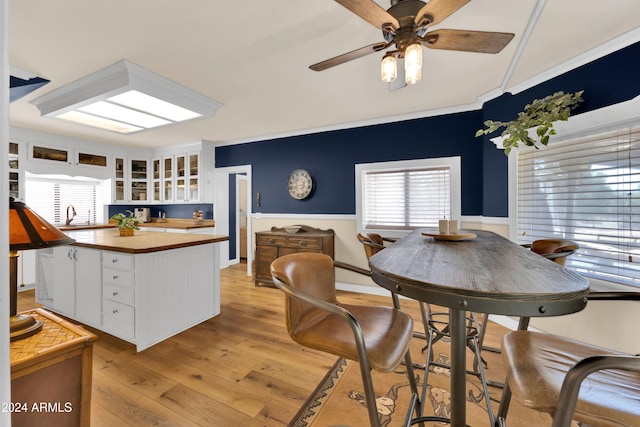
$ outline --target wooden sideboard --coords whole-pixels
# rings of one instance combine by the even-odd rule
[[[12,411],[12,423],[13,427],[50,426],[73,426],[88,427],[90,423],[92,377],[92,358],[93,344],[97,339],[96,335],[57,316],[43,309],[34,309],[26,313],[43,322],[42,330],[31,337],[11,342],[10,348],[11,385],[12,407],[7,409]]]
[[[334,238],[335,234],[332,229],[324,230],[302,225],[299,231],[295,233],[289,233],[283,228],[272,227],[270,231],[256,232],[256,248],[254,270],[254,280],[256,286],[263,285],[274,286],[270,272],[270,266],[273,260],[281,256],[292,253],[301,252],[314,252],[326,254],[334,258]]]

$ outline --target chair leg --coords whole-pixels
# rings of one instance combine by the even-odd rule
[[[501,399],[497,415],[497,420],[506,420],[507,414],[509,408],[511,397],[511,392],[510,388],[508,384],[509,380],[508,375],[505,382]]]
[[[373,387],[370,369],[366,360],[365,363],[359,362],[365,397],[370,423],[371,427],[380,427],[380,422],[378,417],[375,393]]]

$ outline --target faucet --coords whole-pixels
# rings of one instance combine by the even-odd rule
[[[75,216],[76,216],[76,212],[74,207],[71,203],[67,208],[66,221],[65,223],[68,227],[72,221]],[[71,214],[72,216],[70,218],[70,208],[71,210]]]

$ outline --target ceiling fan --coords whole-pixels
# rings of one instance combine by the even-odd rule
[[[322,71],[369,54],[385,50],[395,43],[396,50],[386,53],[381,64],[381,79],[386,82],[393,82],[397,75],[397,60],[404,61],[405,80],[408,85],[416,83],[421,79],[422,59],[422,46],[435,49],[488,53],[499,53],[515,35],[510,33],[463,30],[443,29],[428,31],[428,27],[439,23],[471,0],[431,0],[427,2],[419,0],[391,0],[391,7],[385,10],[372,0],[335,0],[340,4],[376,27],[382,30],[384,41],[372,44],[312,65],[309,68],[315,71]]]

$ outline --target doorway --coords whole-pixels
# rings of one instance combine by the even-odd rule
[[[214,200],[214,213],[216,234],[229,236],[229,243],[220,245],[220,267],[224,268],[240,262],[240,253],[242,248],[246,250],[247,275],[252,275],[253,254],[251,248],[252,237],[251,222],[252,210],[251,165],[217,168],[215,169],[214,184],[215,191]]]

